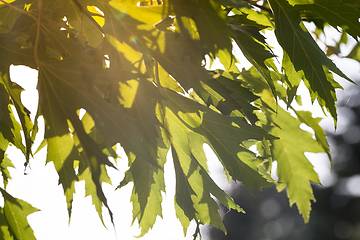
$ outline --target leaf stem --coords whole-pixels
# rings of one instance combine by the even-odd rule
[[[155,59],[155,80],[156,84],[158,87],[162,87],[160,83],[159,74],[158,67],[158,63]]]
[[[197,240],[196,239],[198,235],[201,240],[202,236],[201,238],[200,227],[200,220],[198,221],[196,221],[197,226],[194,234],[193,235],[193,240]]]
[[[78,8],[79,8],[80,12],[84,13],[95,26],[104,34],[105,34],[104,30],[103,29],[92,17],[93,14],[88,11],[87,8],[86,8],[77,0],[73,0],[73,1]]]
[[[38,22],[36,38],[35,42],[34,51],[34,55],[35,61],[39,69],[40,64],[38,56],[38,50],[40,37],[41,29],[41,25],[42,11],[43,1],[41,0],[39,0],[39,9]]]
[[[6,5],[11,8],[20,13],[29,15],[29,12],[25,10],[20,9],[7,2],[3,1],[5,0],[0,0],[0,2],[4,3]]]

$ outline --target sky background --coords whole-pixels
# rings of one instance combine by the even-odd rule
[[[58,184],[58,176],[51,162],[45,165],[46,147],[37,153],[26,170],[24,168],[25,159],[21,152],[12,146],[7,153],[16,168],[10,170],[12,178],[6,190],[15,197],[25,200],[41,211],[29,215],[28,220],[38,240],[106,239],[110,240],[121,239],[132,239],[140,233],[136,222],[130,227],[132,220],[132,206],[130,202],[130,198],[132,187],[131,183],[119,190],[113,191],[122,179],[127,168],[127,160],[120,147],[118,154],[123,157],[117,161],[118,171],[108,168],[108,173],[114,185],[103,184],[103,188],[110,207],[114,214],[115,229],[111,224],[106,209],[103,209],[105,225],[108,229],[103,226],[91,201],[91,197],[85,197],[84,182],[75,183],[76,191],[73,203],[73,209],[70,226],[62,186]],[[163,220],[159,216],[152,230],[142,238],[143,240],[168,239],[176,240],[193,239],[192,235],[196,229],[193,221],[188,229],[188,237],[184,238],[181,224],[175,217],[174,203],[175,185],[175,175],[171,159],[165,165],[166,194],[163,194]],[[27,90],[21,94],[22,101],[29,110],[33,119],[37,109],[37,92],[36,88],[37,78],[37,71],[23,66],[11,67],[10,73],[11,79]],[[330,175],[330,167],[329,162],[325,154],[313,154],[312,156],[308,155],[316,170],[320,174],[320,179],[325,186],[333,183],[336,179]],[[210,173],[221,188],[229,189],[219,163],[209,147],[205,146],[209,163]],[[355,78],[358,73],[358,66],[353,61],[345,59],[340,61],[336,60],[335,64],[351,78]],[[302,109],[310,109],[316,117],[324,117],[323,113],[317,105],[312,106],[308,96],[306,102],[304,98]],[[345,128],[347,120],[346,114],[339,110],[338,132]],[[321,125],[329,130],[333,129],[333,120],[328,118],[322,121]],[[241,68],[251,66],[235,48],[236,55],[242,64]],[[36,142],[35,140],[33,152],[42,140],[44,132],[41,126]],[[267,34],[271,46],[276,43],[273,35]],[[299,90],[303,96],[308,95],[303,85]],[[337,78],[345,88],[353,86]],[[274,53],[281,57],[281,51],[277,46]],[[202,232],[206,240],[205,230],[208,226],[204,226]],[[42,116],[39,125],[43,126]],[[345,54],[349,48],[344,48]],[[337,36],[334,31],[333,37]]]

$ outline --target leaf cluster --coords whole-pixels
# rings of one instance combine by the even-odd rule
[[[175,212],[185,231],[192,220],[199,224],[210,224],[226,232],[219,213],[216,199],[229,209],[243,211],[210,177],[203,145],[208,144],[217,155],[228,178],[242,183],[251,191],[276,184],[279,191],[286,188],[291,206],[295,202],[306,223],[309,218],[313,196],[310,182],[319,183],[318,176],[303,152],[325,152],[330,158],[330,151],[318,118],[312,118],[311,113],[293,109],[293,100],[301,101],[297,93],[300,82],[304,82],[314,103],[316,99],[324,111],[329,113],[337,123],[335,88],[342,88],[333,78],[333,73],[351,81],[327,56],[311,35],[304,22],[315,22],[317,34],[324,33],[324,26],[331,26],[342,31],[344,38],[338,45],[345,43],[347,34],[356,39],[360,36],[358,1],[324,0],[275,0],[261,1],[209,0],[140,0],[18,0],[12,1],[0,0],[0,152],[1,170],[5,187],[10,177],[7,168],[13,165],[5,153],[10,143],[23,152],[27,166],[32,155],[32,146],[39,128],[37,121],[41,115],[45,122],[45,136],[40,148],[47,146],[47,162],[53,162],[63,188],[70,217],[76,181],[85,181],[86,195],[92,197],[92,202],[102,220],[102,205],[107,208],[112,221],[113,215],[102,188],[102,183],[111,183],[106,167],[117,168],[109,158],[117,159],[115,145],[120,144],[127,154],[129,167],[118,189],[132,181],[133,220],[138,220],[142,236],[151,229],[157,216],[162,216],[162,194],[165,190],[164,169],[167,153],[171,150],[176,176]],[[12,197],[1,188],[5,203],[0,210],[1,223],[7,227],[0,230],[5,239],[20,239],[18,228],[30,230],[25,217],[35,210],[26,203]],[[20,96],[23,89],[11,80],[9,69],[11,65],[24,65],[38,70],[38,110],[34,123]],[[265,31],[274,31],[283,52],[281,67],[264,35]],[[232,51],[235,47],[239,48],[245,57],[253,66],[249,69],[240,69],[239,61]],[[213,70],[204,67],[206,61],[218,59],[224,68]],[[270,174],[274,160],[277,162],[278,181],[273,180]],[[348,56],[359,61],[359,43]],[[302,123],[313,129],[315,136],[299,128]],[[16,221],[9,215],[18,210],[21,221]],[[286,107],[281,107],[278,102],[284,102]],[[14,221],[23,225],[14,226]]]

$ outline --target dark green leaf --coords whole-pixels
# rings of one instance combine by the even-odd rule
[[[325,20],[331,25],[335,28],[340,27],[350,34],[353,38],[357,39],[358,36],[360,36],[360,23],[359,25],[360,12],[354,8],[346,5],[340,0],[288,0],[289,3],[294,6],[298,6],[301,10],[310,11],[321,17]]]
[[[0,80],[0,112],[1,116],[0,121],[0,131],[5,140],[13,144],[25,154],[25,148],[23,144],[22,143],[22,138],[20,132],[21,128],[20,124],[16,121],[12,110],[10,107],[10,97],[7,90],[5,85],[3,85],[3,80]],[[2,150],[5,151],[7,146],[3,141],[2,145],[4,144],[6,145],[2,146]],[[0,74],[0,78],[4,78],[1,76]]]
[[[318,46],[306,29],[299,16],[295,15],[292,8],[286,0],[269,0],[274,13],[276,27],[275,32],[278,40],[283,49],[287,54],[294,67],[297,72],[302,71],[308,83],[308,88],[313,92],[313,98],[317,98],[319,103],[328,110],[336,123],[337,117],[336,108],[334,103],[336,99],[334,88],[326,73],[326,68],[343,77],[349,80],[335,65],[331,60],[327,58],[325,54]]]

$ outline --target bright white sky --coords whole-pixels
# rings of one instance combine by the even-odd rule
[[[89,197],[85,197],[84,182],[76,183],[76,193],[74,197],[72,218],[69,226],[65,199],[62,188],[58,183],[58,177],[52,163],[45,165],[46,149],[41,150],[30,162],[30,168],[26,170],[27,175],[24,175],[24,165],[25,160],[21,152],[13,148],[7,153],[17,169],[9,169],[13,178],[8,185],[7,191],[15,197],[25,200],[42,211],[31,214],[28,218],[38,240],[67,240],[84,239],[92,240],[103,239],[111,240],[120,239],[132,239],[140,233],[136,222],[130,227],[132,219],[132,206],[129,200],[132,188],[131,184],[114,192],[115,187],[119,184],[127,167],[127,161],[125,157],[118,160],[118,171],[109,168],[109,173],[114,186],[104,184],[104,191],[114,215],[115,231],[111,224],[105,208],[104,217],[107,230],[103,227]],[[175,240],[192,239],[192,235],[195,229],[195,223],[191,224],[188,230],[188,236],[184,238],[180,222],[176,219],[174,207],[175,179],[171,160],[165,166],[166,192],[163,203],[163,219],[159,218],[152,230],[141,239],[147,240],[170,239]],[[37,96],[36,86],[37,78],[37,71],[21,66],[11,68],[11,78],[28,91],[23,92],[21,97],[24,104],[32,113],[32,118],[36,114]],[[328,160],[324,154],[318,154],[311,159],[316,171],[320,174],[320,178],[324,185],[331,185],[336,179],[330,176]],[[209,157],[209,165],[211,174],[222,188],[229,188],[222,174],[220,165],[210,149],[205,152]],[[352,61],[341,60],[336,62],[344,72],[352,77],[349,64],[358,69]],[[310,101],[304,101],[303,109],[311,109],[315,116],[323,116],[318,107],[311,107]],[[328,119],[322,122],[323,127],[332,127],[332,120]],[[340,114],[338,132],[343,128],[342,123],[345,121]],[[245,68],[249,66],[246,60],[240,60]],[[38,137],[43,137],[43,130],[40,126]],[[39,138],[35,143],[34,152],[41,141]],[[275,48],[277,54],[281,57],[281,51]],[[302,95],[307,92],[301,89]],[[276,42],[270,39],[271,44]],[[119,152],[120,157],[125,155]],[[341,82],[345,87],[346,83]],[[268,35],[269,39],[273,37]]]

